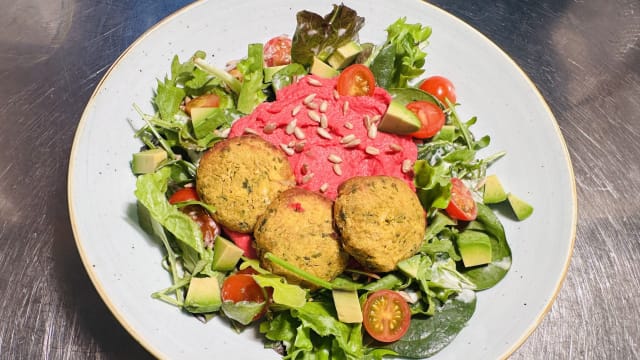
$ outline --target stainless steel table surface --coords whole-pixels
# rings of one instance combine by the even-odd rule
[[[119,54],[151,25],[186,4],[186,0],[95,1],[83,0],[1,0],[0,15],[0,359],[142,359],[151,357],[117,322],[97,294],[85,272],[76,249],[68,216],[66,185],[69,156],[74,133],[84,107],[96,85]],[[579,218],[575,248],[568,275],[551,310],[531,337],[511,356],[516,359],[640,359],[640,2],[636,0],[480,0],[437,0],[432,2],[471,24],[507,52],[533,80],[554,112],[571,154],[577,183]]]

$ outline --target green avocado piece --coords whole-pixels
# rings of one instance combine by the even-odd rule
[[[133,154],[132,163],[131,163],[133,174],[144,174],[153,173],[163,161],[167,159],[167,154],[165,150],[158,148],[146,150]]]
[[[310,73],[318,76],[324,78],[331,78],[335,77],[339,75],[339,71],[333,68],[327,64],[323,61],[316,57],[314,57],[310,70]]]
[[[207,313],[216,311],[220,308],[222,303],[219,283],[217,277],[209,277],[203,278],[195,277],[191,279],[184,303],[185,309],[192,313]]]
[[[265,67],[263,71],[264,71],[264,82],[271,82],[275,73],[276,73],[286,67],[288,65],[281,65],[279,66]]]
[[[396,100],[391,100],[386,112],[382,118],[378,126],[378,130],[389,133],[404,135],[412,133],[420,129],[421,123],[417,116],[404,105]]]
[[[518,220],[523,220],[529,217],[533,212],[533,206],[528,203],[515,195],[511,193],[507,194],[507,199]]]
[[[360,323],[363,321],[363,317],[357,292],[356,290],[336,290],[332,290],[332,294],[338,318],[342,323]]]
[[[457,240],[458,249],[462,258],[465,267],[470,267],[487,264],[492,261],[492,254],[491,241],[489,236],[483,232],[471,230],[467,230],[460,233]]]
[[[496,175],[491,175],[486,177],[484,185],[483,200],[484,204],[494,204],[499,203],[507,199],[507,194],[504,189],[500,181]]]
[[[349,42],[341,46],[329,57],[327,61],[329,65],[335,69],[342,69],[351,64],[357,56],[361,53],[363,49],[359,44],[354,41],[349,41]]]
[[[229,271],[235,268],[237,263],[243,254],[243,250],[225,238],[218,236],[215,241],[213,251],[212,266],[213,270],[220,271]]]

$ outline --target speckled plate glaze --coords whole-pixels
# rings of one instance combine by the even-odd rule
[[[209,54],[208,60],[221,66],[246,54],[246,44],[265,41],[276,35],[294,33],[296,11],[307,9],[323,14],[331,10],[331,1],[255,0],[237,1],[221,0],[198,2],[179,11],[153,27],[124,52],[103,78],[87,105],[76,134],[70,161],[68,187],[70,216],[78,248],[87,272],[105,303],[130,334],[155,356],[162,358],[203,358],[278,359],[274,352],[264,348],[259,333],[253,328],[239,335],[219,318],[205,324],[171,306],[150,297],[150,293],[170,285],[169,275],[161,268],[162,251],[160,247],[141,231],[136,222],[134,190],[135,180],[129,165],[131,154],[141,147],[132,132],[142,123],[131,105],[137,104],[145,111],[151,112],[150,101],[156,81],[167,73],[174,53],[185,59],[201,48]],[[444,74],[456,84],[461,117],[478,116],[479,122],[472,128],[477,135],[489,134],[493,141],[486,154],[505,149],[507,155],[489,170],[499,175],[506,188],[531,202],[535,208],[534,214],[525,222],[515,222],[508,216],[501,216],[513,254],[513,266],[507,277],[493,289],[479,293],[477,312],[451,345],[436,355],[433,359],[493,359],[506,357],[525,341],[549,309],[565,277],[575,238],[576,212],[575,182],[566,147],[554,117],[536,88],[515,63],[488,39],[458,19],[435,7],[417,0],[379,1],[344,1],[367,20],[360,39],[381,43],[386,38],[385,27],[400,17],[432,26],[433,32],[428,49],[427,74]]]

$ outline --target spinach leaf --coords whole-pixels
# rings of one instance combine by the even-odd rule
[[[171,174],[171,169],[165,167],[153,173],[138,176],[136,183],[135,195],[140,203],[148,210],[152,218],[166,228],[176,239],[189,247],[199,254],[203,253],[203,248],[202,233],[200,227],[187,215],[183,213],[169,203],[165,195],[168,184],[168,180]]]
[[[478,203],[478,214],[475,222],[481,223],[479,227],[472,222],[470,226],[484,229],[484,232],[490,237],[492,250],[492,262],[486,265],[467,269],[457,269],[473,282],[477,286],[477,290],[487,289],[498,283],[507,273],[511,265],[511,251],[506,239],[504,229],[500,221],[490,208],[484,204]]]
[[[406,334],[399,340],[386,346],[386,348],[396,351],[399,356],[409,358],[426,358],[432,356],[437,353],[449,344],[465,326],[475,311],[476,303],[475,293],[470,290],[465,290],[457,297],[444,303],[441,307],[436,310],[433,316],[425,319],[416,317],[411,320],[410,326]]]
[[[314,55],[324,61],[336,48],[352,40],[356,41],[358,38],[358,33],[364,24],[364,18],[357,16],[357,12],[350,8],[341,4],[342,5],[333,5],[333,11],[323,17],[321,15],[305,10],[297,13],[297,25],[296,30],[293,36],[291,54],[293,63],[298,63],[308,67],[312,64]]]

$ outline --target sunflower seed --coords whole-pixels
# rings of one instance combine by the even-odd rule
[[[390,149],[394,152],[401,152],[403,149],[403,147],[398,144],[394,143],[392,143],[388,145]]]
[[[347,101],[345,101],[343,105],[343,115],[346,115],[349,109],[349,102]]]
[[[244,131],[245,134],[259,135],[258,134],[255,129],[249,128],[245,128]]]
[[[280,144],[281,149],[288,155],[290,156],[294,154],[294,150],[287,145],[285,144]]]
[[[321,101],[323,102],[319,105],[319,110],[321,113],[325,113],[327,111],[328,107],[328,103],[325,99],[325,101]]]
[[[333,170],[336,175],[341,176],[342,174],[342,170],[340,165],[338,164],[334,164],[333,166]]]
[[[311,110],[309,111],[308,112],[308,117],[312,120],[319,123],[321,119],[320,115],[315,111]]]
[[[302,183],[304,184],[308,183],[314,176],[314,173],[309,173],[302,177]]]
[[[374,156],[379,154],[380,153],[379,149],[376,148],[372,146],[368,146],[365,148],[365,152],[370,155],[372,155]]]
[[[364,127],[368,130],[370,128],[371,124],[371,120],[369,116],[370,115],[364,115],[363,120]]]
[[[311,102],[306,105],[308,109],[313,110],[317,110],[319,106],[317,103],[313,102]]]
[[[340,142],[343,144],[346,144],[356,139],[356,136],[354,134],[350,134],[343,137]]]
[[[405,159],[402,164],[401,171],[404,173],[408,173],[412,168],[412,161],[409,159]]]
[[[263,131],[266,134],[271,134],[274,132],[277,127],[278,126],[274,123],[269,123],[264,126]]]
[[[381,116],[377,114],[377,115],[372,116],[371,119],[371,124],[373,124],[377,123],[381,120]]]
[[[293,118],[288,124],[285,130],[286,134],[290,135],[294,133],[295,128],[296,130],[297,123],[297,119],[295,118]]]
[[[328,156],[328,160],[333,163],[336,164],[338,164],[342,162],[343,161],[342,158],[337,155],[333,154],[331,154]]]
[[[320,187],[320,192],[324,193],[328,190],[329,186],[329,184],[327,183],[323,183]]]
[[[355,139],[349,142],[344,145],[345,148],[353,148],[358,146],[361,142],[361,140],[359,139]]]
[[[301,140],[305,139],[305,133],[298,127],[297,126],[294,130],[294,134],[297,139]]]
[[[299,104],[292,109],[292,113],[291,113],[294,117],[299,113],[302,108],[302,106],[303,105]]]
[[[326,139],[331,139],[333,138],[331,134],[324,128],[320,127],[318,127],[317,130],[318,135]]]
[[[305,175],[309,173],[309,165],[307,164],[303,164],[301,167],[300,171],[302,175]]]
[[[288,147],[293,148],[295,146],[296,142],[295,140],[291,140],[287,145]]]
[[[293,147],[295,152],[299,153],[303,151],[306,144],[306,141],[302,141],[295,143]]]
[[[304,101],[303,99],[303,104],[307,105],[312,102],[315,98],[317,94],[316,93],[312,93],[305,97]]]
[[[344,127],[348,129],[353,129],[353,125],[352,123],[347,121],[347,122],[344,123]]]
[[[340,95],[338,91],[336,90],[338,89],[334,89],[333,92],[333,96],[335,100],[338,100],[340,97]]]
[[[328,126],[328,119],[326,115],[327,114],[322,113],[320,119],[320,126],[323,128],[327,128]]]
[[[308,78],[308,81],[309,85],[315,86],[319,87],[322,86],[322,82],[314,78]]]
[[[371,139],[375,139],[377,135],[377,126],[376,124],[372,124],[369,128],[368,133],[368,137]]]

